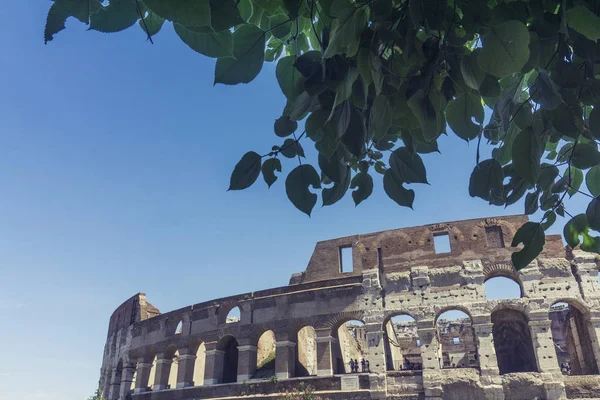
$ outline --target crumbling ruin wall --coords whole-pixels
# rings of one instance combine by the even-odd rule
[[[552,305],[565,303],[582,314],[572,325],[586,343],[578,346],[587,353],[581,359],[587,371],[597,371],[600,354],[600,289],[598,285],[598,260],[592,255],[577,250],[565,249],[559,236],[547,235],[545,251],[527,267],[517,273],[511,265],[511,254],[518,249],[508,247],[516,231],[527,219],[523,215],[444,223],[348,237],[318,243],[305,272],[294,275],[288,286],[243,294],[192,305],[147,319],[140,318],[129,325],[111,323],[107,345],[109,350],[118,331],[116,350],[105,357],[102,382],[110,400],[124,400],[128,394],[135,400],[175,400],[249,396],[261,394],[272,396],[302,382],[312,385],[322,398],[389,399],[538,399],[556,400],[594,394],[595,380],[582,378],[587,390],[576,391],[572,378],[563,376],[557,354],[553,334]],[[401,346],[402,358],[418,352],[421,362],[420,369],[402,371],[389,363],[389,339],[392,335],[386,325],[395,315],[413,316],[418,343]],[[257,379],[259,338],[266,331],[273,331],[275,352],[274,370],[278,383]],[[522,296],[514,299],[487,300],[484,282],[498,276],[507,277],[518,283]],[[516,345],[529,350],[532,372],[502,373],[500,353],[514,351]],[[336,363],[345,356],[360,359],[364,356],[370,363],[370,373],[349,374]],[[340,271],[340,251],[346,247],[352,247],[353,268],[349,273]],[[446,322],[438,317],[448,310],[462,311],[469,317],[457,323]],[[436,252],[433,241],[435,236],[446,236],[450,244],[450,252]],[[345,331],[338,329],[354,319],[365,324]],[[240,307],[240,320],[228,320],[228,312],[235,307]],[[519,341],[507,341],[510,331],[519,328],[521,333]],[[304,327],[311,327],[315,333],[300,333]],[[396,341],[403,341],[396,329]]]

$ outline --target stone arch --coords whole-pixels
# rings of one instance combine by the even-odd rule
[[[497,262],[493,263],[486,263],[483,268],[484,280],[485,281],[499,276],[508,278],[513,280],[521,286],[522,284],[519,274],[513,267],[512,263],[508,262]]]
[[[487,301],[491,300],[512,299],[521,298],[524,296],[524,292],[521,280],[510,274],[504,273],[504,271],[500,271],[500,272],[488,275],[484,281],[484,288]],[[505,294],[501,298],[497,294],[501,292]],[[507,285],[511,285],[514,284],[512,288]],[[514,296],[510,294],[514,292]]]
[[[405,312],[394,312],[386,317],[383,324],[383,328],[385,352],[386,370],[417,370],[422,369],[422,361],[420,347],[421,343],[419,338],[417,320],[411,313]]]
[[[219,324],[236,323],[242,321],[242,306],[238,303],[230,303],[226,308],[220,307],[218,317],[219,320]],[[236,309],[238,310],[236,314]]]
[[[309,325],[303,325],[296,329],[294,336],[296,343],[296,351],[294,375],[296,377],[300,377],[313,376],[317,375],[317,355],[316,332],[313,326]]]
[[[172,336],[180,334],[183,332],[183,325],[184,321],[183,318],[179,317],[180,318],[169,318],[166,322],[166,336]]]
[[[220,376],[219,383],[232,383],[237,381],[238,359],[238,341],[233,335],[226,335],[221,337],[217,344],[217,350],[222,351],[222,368]]]
[[[491,315],[491,320],[493,325],[492,332],[494,340],[494,345],[500,374],[504,374],[518,372],[537,372],[537,363],[527,317],[525,313],[513,307],[498,307]]]
[[[361,311],[349,311],[335,314],[329,317],[325,320],[320,322],[315,328],[331,328],[331,337],[337,337],[337,331],[341,325],[349,321],[354,320],[362,322],[364,325],[364,313]]]
[[[589,317],[589,308],[579,300],[575,299],[562,299],[554,302],[551,306],[549,312],[549,316],[551,323],[552,338],[554,343],[557,357],[557,362],[562,372],[572,375],[584,375],[599,374],[597,359],[598,355],[596,342],[592,338],[594,337],[595,329],[591,323]]]
[[[437,344],[437,353],[441,368],[462,368],[477,367],[479,364],[477,348],[477,342],[473,326],[473,319],[470,310],[463,306],[458,305],[444,307],[436,313],[434,322],[436,330]],[[450,312],[459,312],[455,315],[442,315]]]
[[[257,353],[256,362],[256,369],[255,378],[261,379],[262,378],[268,378],[275,375],[276,338],[276,334],[273,330],[267,329],[262,332],[256,342],[256,349]]]
[[[336,319],[332,327],[331,336],[336,339],[336,343],[333,347],[332,356],[334,373],[342,374],[342,373],[351,373],[350,360],[361,362],[363,359],[368,360],[368,344],[366,338],[366,333],[365,324],[363,320],[356,317],[354,319],[348,312],[344,317]],[[354,314],[362,317],[362,313]]]
[[[445,313],[449,311],[459,311],[467,315],[472,322],[472,315],[471,311],[468,307],[461,305],[448,305],[448,306],[437,308],[435,309],[435,313],[434,324],[437,325],[437,322],[440,316]]]

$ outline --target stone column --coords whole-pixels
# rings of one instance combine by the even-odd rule
[[[205,371],[204,385],[212,385],[220,383],[222,380],[223,370],[224,356],[225,352],[217,349],[217,342],[211,342],[209,343],[205,343],[206,352]]]
[[[481,380],[486,398],[490,400],[500,400],[504,399],[504,393],[501,379],[499,374],[499,370],[493,337],[493,326],[489,315],[483,315],[479,316],[473,316],[473,328],[477,342],[477,354],[480,370]]]
[[[537,363],[539,372],[541,372],[547,399],[550,400],[561,400],[566,399],[566,396],[563,377],[558,364],[551,332],[551,322],[546,311],[539,310],[529,314],[530,319],[529,324],[533,344],[533,348]]]
[[[237,382],[242,382],[247,381],[255,374],[257,365],[257,346],[251,344],[251,339],[240,339],[238,347],[238,359]]]
[[[177,389],[192,386],[194,386],[194,380],[193,382],[195,364],[196,358],[196,353],[195,348],[187,348],[179,350],[178,364],[176,386]]]
[[[598,369],[600,372],[600,315],[595,315],[590,317],[587,321],[588,325],[589,336],[592,343],[591,344],[594,354],[594,358]]]
[[[148,390],[150,384],[148,382],[152,366],[152,363],[147,362],[144,358],[139,358],[137,365],[136,374],[136,378],[134,392],[135,394],[145,392]]]
[[[421,348],[420,346],[423,370],[423,384],[426,400],[442,400],[442,378],[440,368],[440,361],[438,351],[437,331],[434,324],[433,320],[425,320],[418,322],[418,332]]]
[[[317,361],[317,376],[329,376],[333,375],[332,354],[333,350],[333,346],[337,344],[337,339],[331,336],[331,328],[326,328],[324,329],[315,329],[316,333]]]
[[[116,367],[112,370],[111,375],[109,390],[108,395],[108,400],[118,400],[119,398],[120,384],[121,378],[120,373],[119,375]]]
[[[170,371],[173,361],[172,357],[168,357],[164,354],[157,354],[155,379],[154,384],[152,390],[155,391],[167,389]]]
[[[119,397],[123,399],[131,392],[131,388],[133,381],[134,375],[136,371],[136,364],[133,362],[128,362],[123,364]]]
[[[296,343],[286,340],[276,341],[276,352],[275,367],[276,377],[279,379],[288,379],[295,376],[296,352]]]
[[[378,323],[369,323],[365,325],[366,336],[368,347],[368,356],[370,372],[377,374],[385,374],[386,372],[385,347],[384,334],[381,323],[377,322]]]

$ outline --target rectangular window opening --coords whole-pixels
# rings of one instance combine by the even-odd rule
[[[434,235],[434,247],[436,254],[447,253],[451,252],[450,239],[448,233],[443,233],[445,234]]]
[[[459,345],[460,343],[460,338],[458,337],[454,337],[453,340],[454,345]]]
[[[505,246],[502,230],[501,226],[492,226],[490,227],[485,227],[485,231],[488,247],[493,248],[504,248]]]
[[[343,273],[349,272],[353,272],[353,254],[352,247],[340,247],[340,272]]]

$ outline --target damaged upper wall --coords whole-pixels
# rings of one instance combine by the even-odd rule
[[[159,310],[146,300],[146,293],[138,293],[121,304],[113,313],[110,318],[108,333],[108,337],[123,328],[125,328],[135,323],[155,316],[160,314]]]
[[[455,265],[470,260],[480,260],[487,262],[506,261],[514,251],[521,249],[509,247],[518,228],[528,221],[528,216],[510,216],[458,221],[428,225],[346,237],[318,242],[305,272],[292,276],[291,284],[330,279],[351,275],[361,275],[363,270],[381,268],[388,272],[406,271],[417,265],[425,265],[432,267]],[[547,257],[565,257],[565,251],[560,235],[547,235],[543,254]],[[343,248],[352,248],[353,270],[348,272],[341,272],[341,252]],[[452,251],[437,254],[434,246],[434,236],[447,236]]]

